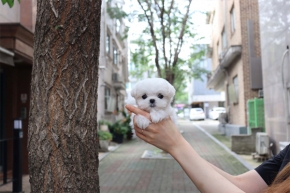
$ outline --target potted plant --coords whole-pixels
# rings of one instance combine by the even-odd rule
[[[124,126],[125,126],[129,129],[128,130],[126,134],[126,136],[127,140],[131,140],[133,136],[133,133],[131,125],[130,126],[131,120],[131,115],[129,112],[128,114],[124,111],[122,111],[122,114],[124,118],[122,121]]]
[[[101,151],[105,151],[105,152],[109,151],[109,143],[112,139],[112,134],[110,132],[99,130],[98,132],[98,136],[99,140],[100,148]]]
[[[109,131],[109,127],[110,123],[109,122],[104,120],[100,120],[99,123],[99,127],[101,131],[107,131],[108,132]]]
[[[128,128],[126,126],[125,127],[121,121],[118,121],[116,122],[109,127],[110,129],[113,134],[113,141],[117,143],[123,143],[123,139],[125,134],[128,132]]]

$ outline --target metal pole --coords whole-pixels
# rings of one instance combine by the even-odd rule
[[[3,163],[3,184],[6,184],[7,182],[7,142],[6,139],[3,143],[3,156],[4,154],[3,158],[4,156]]]
[[[20,120],[14,120],[14,136],[13,155],[13,193],[17,193],[22,192],[22,140],[23,136],[22,125],[22,121]]]

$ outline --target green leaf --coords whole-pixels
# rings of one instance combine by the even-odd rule
[[[113,18],[120,19],[125,18],[129,15],[128,14],[119,8],[117,7],[108,7],[107,10],[108,13],[111,18]]]
[[[6,0],[1,0],[3,5],[8,1]]]
[[[14,4],[14,0],[7,0],[7,2],[10,8],[12,8]]]

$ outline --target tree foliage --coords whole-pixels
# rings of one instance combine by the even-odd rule
[[[3,5],[5,5],[7,3],[11,9],[14,5],[14,0],[1,0]],[[20,0],[17,1],[20,3]]]
[[[164,78],[168,81],[175,87],[177,92],[176,97],[181,96],[184,89],[187,81],[188,81],[192,78],[200,78],[202,74],[209,73],[206,69],[202,68],[199,64],[205,55],[203,46],[195,44],[197,37],[195,31],[195,26],[192,19],[194,12],[190,11],[192,0],[183,1],[167,0],[137,0],[140,9],[136,10],[136,8],[129,11],[131,13],[126,13],[122,10],[118,9],[118,6],[108,8],[111,17],[119,19],[122,18],[127,18],[131,21],[138,20],[138,27],[143,29],[131,42],[131,62],[134,66],[134,70],[130,71],[132,76],[139,78],[143,77],[145,72],[150,76],[156,76]]]

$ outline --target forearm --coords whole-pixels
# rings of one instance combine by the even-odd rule
[[[214,165],[209,162],[207,162],[213,169],[228,180],[232,183],[240,188],[241,188],[238,180],[237,176],[233,176],[233,175],[227,173]]]
[[[221,193],[230,192],[228,193],[237,192],[244,192],[241,190],[227,179],[227,178],[218,172],[214,167],[210,167],[208,162],[207,162],[197,154],[187,141],[183,139],[182,143],[177,147],[173,149],[169,152],[178,162],[187,174],[192,181],[197,187],[201,192],[214,193]]]

